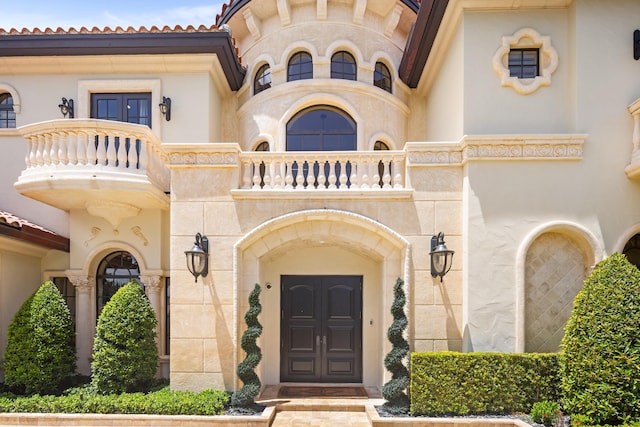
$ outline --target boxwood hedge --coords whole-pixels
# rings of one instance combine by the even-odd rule
[[[506,414],[517,412],[528,413],[535,402],[546,400],[551,401],[558,401],[560,388],[559,367],[559,356],[555,354],[528,354],[429,352],[411,354],[411,412],[415,415],[431,415]]]

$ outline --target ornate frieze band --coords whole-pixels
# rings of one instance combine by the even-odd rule
[[[207,144],[163,144],[162,148],[165,152],[169,160],[169,167],[190,166],[237,166],[239,163],[239,146],[236,144],[222,143],[211,143]]]
[[[466,136],[458,143],[433,144],[415,143],[407,143],[407,154],[410,165],[451,165],[464,164],[469,161],[496,160],[581,160],[583,155],[583,145],[587,135],[580,134],[572,135],[543,135],[511,136],[507,135],[485,136]]]

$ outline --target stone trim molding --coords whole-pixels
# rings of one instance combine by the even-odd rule
[[[583,252],[592,266],[599,262],[607,256],[603,242],[593,232],[582,225],[571,221],[555,221],[543,224],[530,231],[521,242],[517,251],[515,263],[516,278],[515,325],[515,352],[520,353],[524,352],[525,346],[525,286],[526,282],[525,278],[526,258],[529,248],[537,238],[546,233],[553,232],[561,234],[574,241]]]
[[[217,166],[237,167],[239,163],[240,146],[235,143],[200,143],[198,144],[163,144],[162,147],[168,158],[168,165],[169,169],[178,167]]]
[[[638,99],[626,108],[632,116],[634,125],[632,136],[632,152],[629,165],[625,168],[625,172],[628,178],[633,179],[640,177],[640,99]]]
[[[531,28],[522,28],[514,33],[512,36],[503,36],[501,40],[501,45],[493,56],[493,68],[500,77],[502,87],[511,87],[518,93],[522,95],[527,95],[533,93],[542,86],[550,86],[551,82],[551,74],[557,69],[559,61],[557,51],[551,44],[551,40],[549,36],[542,36],[535,30]],[[512,48],[539,48],[539,67],[540,75],[532,79],[523,79],[510,76],[510,72],[508,68],[508,54]]]
[[[584,134],[569,134],[551,135],[494,135],[464,136],[459,143],[406,143],[408,166],[440,165],[444,166],[463,165],[470,161],[499,160],[581,160],[583,156],[583,145],[588,135]]]

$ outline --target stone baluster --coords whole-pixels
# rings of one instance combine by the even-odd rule
[[[52,133],[50,138],[51,140],[51,144],[49,148],[49,161],[47,165],[59,165],[58,151],[60,136],[58,132]]]
[[[285,189],[293,189],[293,174],[292,176],[293,170],[292,172],[293,166],[293,161],[290,160],[285,158],[285,160],[283,163],[285,166]]]
[[[259,159],[251,163],[251,165],[253,169],[253,185],[252,189],[255,190],[259,190],[262,188],[260,187],[261,181],[261,170],[260,172],[262,162]]]
[[[396,157],[395,156],[393,163],[393,170],[391,171],[393,174],[394,179],[393,180],[393,188],[398,189],[402,188],[401,160]]]
[[[246,159],[243,162],[243,172],[242,185],[242,189],[250,189],[252,186],[252,178],[251,174],[252,168],[252,163],[250,160]]]
[[[67,163],[71,165],[76,165],[78,162],[77,156],[78,150],[77,146],[78,142],[79,134],[75,132],[70,132],[66,134],[65,138],[67,141]]]
[[[328,188],[329,189],[337,189],[337,180],[336,169],[338,166],[338,162],[337,160],[333,160],[329,158],[324,163],[329,165]]]
[[[116,135],[113,133],[108,135],[108,143],[106,149],[106,161],[105,165],[107,165],[110,167],[116,167],[117,156],[116,147]],[[105,142],[107,141],[105,138]]]
[[[52,138],[51,134],[47,133],[45,136],[44,146],[42,152],[42,159],[43,165],[48,166],[51,164],[51,159],[50,152],[52,144],[51,138]]]
[[[97,133],[97,139],[96,156],[98,165],[105,165],[107,161],[107,151],[106,147],[108,139],[107,135],[101,132]]]

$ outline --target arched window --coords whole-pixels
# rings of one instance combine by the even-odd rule
[[[269,64],[263,64],[258,70],[255,75],[254,80],[254,95],[259,93],[271,87],[272,80],[271,79],[271,73]]]
[[[375,86],[380,88],[392,94],[392,87],[391,74],[388,68],[384,63],[380,62],[376,62],[375,66],[373,82]]]
[[[345,51],[341,51],[336,53],[332,56],[331,63],[331,78],[339,79],[356,80],[357,76],[356,62],[353,56],[349,53]]]
[[[356,123],[348,114],[341,110],[330,106],[319,106],[306,109],[296,114],[287,124],[286,151],[337,151],[356,150]]]
[[[630,263],[634,265],[640,269],[640,234],[636,234],[626,243],[624,248],[622,252],[627,258]]]
[[[266,152],[270,151],[270,147],[268,142],[264,141],[262,142],[260,142],[256,147],[254,151],[259,152]]]
[[[0,128],[16,128],[16,115],[13,106],[13,97],[8,93],[0,93]]]
[[[119,251],[110,254],[103,259],[99,264],[96,278],[97,279],[96,288],[96,313],[98,317],[102,309],[119,288],[135,278],[140,283],[140,272],[137,260],[129,252]]]
[[[310,54],[306,52],[298,52],[293,55],[289,61],[288,68],[287,81],[292,81],[305,79],[309,79],[313,78],[313,67],[312,58]]]

